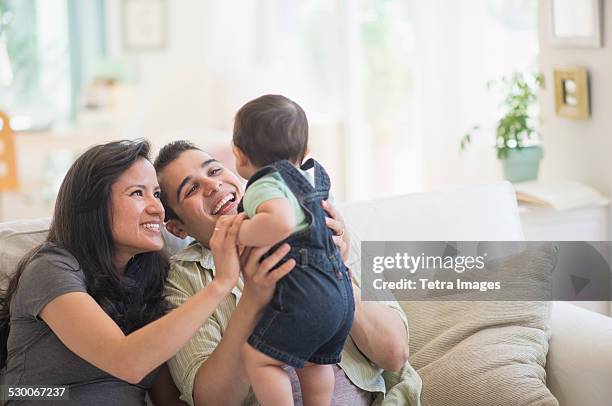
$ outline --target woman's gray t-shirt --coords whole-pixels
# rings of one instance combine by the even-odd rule
[[[67,251],[47,242],[35,255],[26,267],[20,278],[17,289],[11,301],[10,331],[7,348],[8,352],[6,370],[2,379],[2,384],[11,386],[22,385],[68,385],[69,400],[57,400],[58,405],[130,405],[145,404],[145,392],[151,387],[157,372],[153,371],[138,384],[134,385],[112,376],[84,360],[68,349],[38,316],[45,306],[60,295],[72,292],[87,292],[84,275],[76,259]],[[56,403],[46,401],[47,405]],[[17,402],[13,404],[29,404]]]

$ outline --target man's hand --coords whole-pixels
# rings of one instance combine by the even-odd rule
[[[283,244],[267,258],[260,262],[261,257],[271,248],[269,247],[246,248],[241,257],[241,267],[245,283],[242,300],[250,300],[256,308],[261,309],[272,299],[277,282],[294,268],[296,260],[290,259],[277,268],[270,272],[285,256],[290,250],[289,244]]]
[[[247,216],[243,213],[236,215],[230,215],[222,216],[217,220],[213,234],[210,240],[210,246],[215,264],[216,270],[215,281],[230,289],[237,284],[240,268],[240,259],[238,255],[237,242],[238,232],[243,221]]]
[[[344,262],[348,261],[350,246],[350,240],[347,233],[345,232],[346,228],[343,218],[340,213],[329,204],[326,200],[322,200],[321,205],[329,217],[326,217],[326,224],[333,234],[333,240],[339,251]]]

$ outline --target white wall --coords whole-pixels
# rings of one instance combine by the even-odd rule
[[[541,170],[541,179],[574,179],[593,187],[609,197],[612,190],[612,115],[609,110],[612,103],[612,32],[612,3],[604,0],[603,23],[603,48],[559,48],[551,45],[550,0],[542,0],[539,9],[540,33],[540,67],[546,78],[546,89],[542,92],[540,100],[544,154]],[[554,110],[554,94],[553,67],[582,66],[587,68],[590,74],[591,116],[588,120],[578,121],[558,117]]]
[[[142,123],[142,128],[134,128],[145,133],[161,134],[168,131],[175,131],[181,128],[207,128],[227,131],[231,129],[231,117],[226,114],[233,95],[226,89],[227,84],[217,77],[224,65],[231,66],[231,61],[226,59],[218,37],[214,33],[225,32],[224,43],[228,46],[236,46],[241,43],[233,36],[231,26],[222,29],[219,25],[220,21],[230,22],[238,26],[242,25],[240,9],[232,16],[220,15],[221,10],[214,9],[215,2],[203,1],[192,1],[165,2],[167,9],[167,38],[166,45],[162,50],[142,51],[129,51],[124,49],[122,38],[122,2],[118,0],[108,0],[107,5],[108,49],[110,56],[124,59],[128,65],[134,69],[139,91],[137,116],[133,118],[132,123]]]
[[[545,76],[546,86],[540,97],[542,139],[545,157],[542,162],[540,179],[570,179],[579,181],[596,189],[607,196],[611,196],[612,190],[612,115],[609,110],[612,103],[612,32],[612,1],[603,0],[603,48],[561,48],[551,45],[551,17],[550,8],[551,0],[541,0],[539,4],[540,69]],[[591,116],[588,120],[576,121],[558,117],[555,113],[553,71],[554,67],[581,66],[588,68],[590,76]],[[612,308],[605,302],[583,302],[578,304],[604,314],[612,314]]]

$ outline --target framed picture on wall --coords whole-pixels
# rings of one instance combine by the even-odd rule
[[[166,46],[167,26],[167,15],[166,0],[123,0],[123,43],[125,48],[129,50],[157,50],[162,49]]]
[[[550,0],[551,32],[551,43],[556,46],[563,47],[592,47],[597,48],[602,46],[602,0]]]
[[[589,88],[587,68],[579,67],[573,67],[571,68],[554,68],[554,75],[555,97],[555,110],[558,116],[571,119],[581,120],[588,119],[590,114]]]

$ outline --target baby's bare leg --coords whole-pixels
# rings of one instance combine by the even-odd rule
[[[330,405],[334,390],[335,379],[332,365],[321,365],[309,363],[303,368],[296,370],[299,380],[302,393],[303,406],[315,406]]]
[[[256,397],[262,406],[276,406],[281,405],[294,406],[291,383],[288,375],[282,368],[283,363],[260,352],[247,343],[245,343],[242,350],[242,354],[244,361],[247,374]]]

